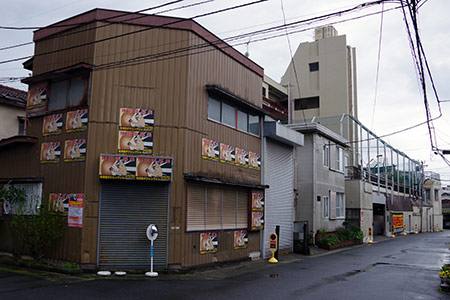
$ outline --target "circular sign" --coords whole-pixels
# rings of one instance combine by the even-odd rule
[[[146,233],[147,237],[150,241],[154,241],[158,236],[158,230],[156,226],[157,225],[151,224],[147,227]]]

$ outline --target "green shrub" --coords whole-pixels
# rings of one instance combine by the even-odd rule
[[[321,228],[317,230],[317,233],[325,233],[326,231],[326,229]]]
[[[62,236],[66,226],[66,220],[62,217],[62,213],[51,212],[46,205],[41,205],[38,215],[25,215],[19,214],[13,215],[10,225],[14,233],[21,242],[28,247],[32,257],[36,261],[42,259],[44,252],[54,241]]]
[[[364,237],[363,233],[360,229],[356,227],[352,227],[347,229],[342,227],[341,227],[336,230],[336,233],[331,233],[324,237],[318,240],[317,243],[319,244],[331,246],[340,242],[349,241],[349,240],[362,241],[363,237]]]

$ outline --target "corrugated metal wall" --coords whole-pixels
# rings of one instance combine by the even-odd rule
[[[292,251],[293,243],[293,225],[294,205],[293,200],[294,178],[293,148],[266,138],[265,164],[265,168],[271,171],[266,173],[265,182],[271,187],[266,190],[265,199],[265,222],[264,245],[264,252],[265,256],[269,256],[270,252],[268,248],[269,235],[274,232],[276,225],[280,225],[279,248],[282,252],[284,250]]]

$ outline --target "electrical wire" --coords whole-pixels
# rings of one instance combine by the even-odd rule
[[[375,86],[374,99],[372,115],[371,129],[373,129],[373,127],[375,116],[376,103],[377,99],[377,94],[379,79],[379,72],[381,56],[382,35],[383,31],[384,3],[382,3],[380,27],[379,39],[378,44],[377,66],[376,73],[376,79]]]

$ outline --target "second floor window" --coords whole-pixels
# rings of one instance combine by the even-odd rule
[[[330,158],[329,145],[324,145],[323,148],[323,164],[325,167],[329,167],[330,165]]]

